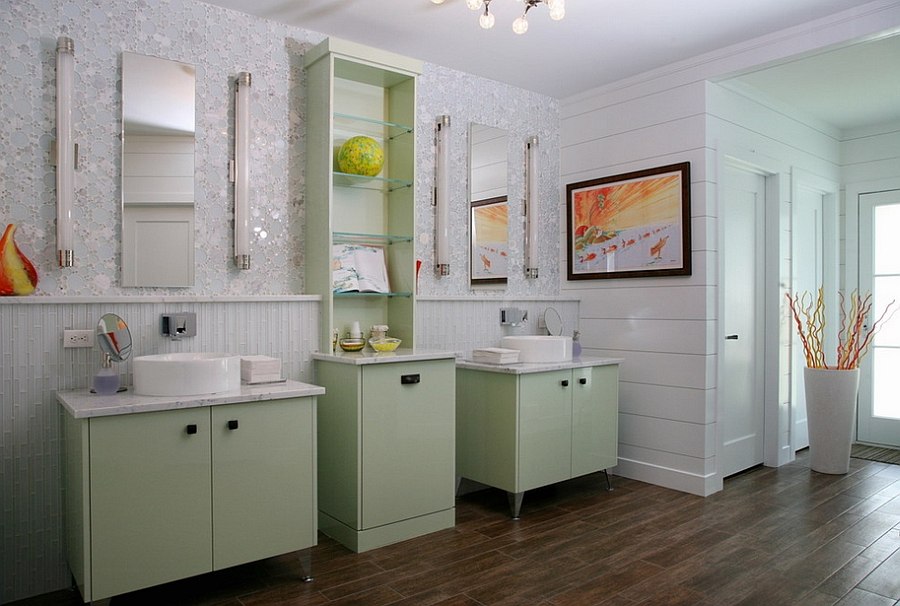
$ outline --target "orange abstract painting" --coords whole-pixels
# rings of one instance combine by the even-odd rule
[[[569,279],[612,277],[643,277],[653,275],[690,275],[689,220],[689,163],[684,163],[572,184],[567,187],[568,199],[568,259]]]

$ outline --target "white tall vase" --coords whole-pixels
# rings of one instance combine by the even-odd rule
[[[846,474],[849,470],[850,451],[853,439],[859,378],[859,369],[844,370],[812,368],[806,367],[804,371],[804,379],[809,433],[810,465],[811,469],[818,472],[830,474]]]

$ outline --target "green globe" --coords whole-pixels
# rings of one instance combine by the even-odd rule
[[[338,154],[338,163],[340,170],[344,173],[367,176],[376,176],[382,169],[384,162],[384,151],[377,141],[370,137],[364,136],[354,136],[346,141],[340,148]]]

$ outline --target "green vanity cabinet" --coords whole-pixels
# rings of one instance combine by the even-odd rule
[[[457,370],[457,476],[501,489],[510,493],[513,517],[517,517],[524,491],[613,467],[617,461],[618,388],[618,363],[527,372],[509,372],[500,367],[491,369],[481,365],[461,362]]]
[[[322,397],[318,423],[320,529],[356,552],[360,552],[453,526],[455,522],[454,473],[454,358],[404,361],[402,356],[389,363],[364,363],[368,360],[379,360],[374,356],[355,358],[314,354],[316,365],[316,382],[326,388],[326,395]],[[346,363],[348,358],[362,363]]]
[[[115,595],[316,545],[315,441],[316,397],[303,397],[80,418],[65,414],[68,563],[85,601],[101,600]]]

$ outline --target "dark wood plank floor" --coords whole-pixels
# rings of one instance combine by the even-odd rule
[[[456,528],[362,554],[354,554],[325,536],[312,551],[314,582],[303,583],[297,556],[284,556],[115,598],[111,605],[333,606],[428,605],[451,606],[647,604],[719,606],[729,604],[802,605],[900,605],[900,466],[853,459],[849,475],[832,476],[810,472],[803,454],[795,463],[777,469],[758,468],[727,480],[724,491],[705,499],[613,476],[613,492],[606,492],[602,475],[589,476],[526,494],[520,521],[509,520],[505,494],[490,489],[458,499]],[[15,606],[74,606],[81,603],[76,592],[62,591],[19,602]]]

